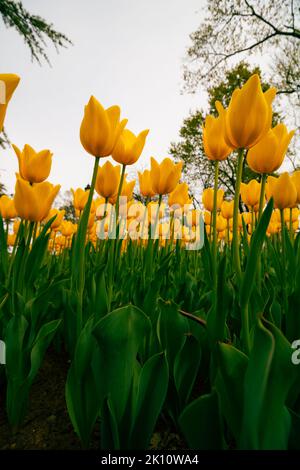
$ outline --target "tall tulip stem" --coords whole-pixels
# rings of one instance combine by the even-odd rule
[[[123,164],[122,166],[122,170],[118,190],[116,204],[116,220],[117,228],[119,224],[118,222],[119,216],[120,201],[119,201],[123,186],[124,182],[126,165]],[[117,233],[117,237],[118,239],[118,235]],[[118,231],[118,227],[117,229]]]
[[[78,268],[78,277],[75,275],[77,279],[77,292],[78,296],[77,313],[77,336],[78,338],[82,328],[82,319],[83,297],[85,278],[85,249],[86,235],[88,223],[89,216],[94,192],[98,169],[99,161],[100,157],[95,157],[92,179],[87,203],[84,208],[79,224],[78,232],[77,234],[78,238],[76,241],[78,244],[78,260],[76,260]]]
[[[258,221],[260,220],[262,213],[264,204],[265,194],[265,190],[267,174],[263,173],[261,178],[261,182],[260,197],[259,206]]]
[[[241,270],[240,259],[239,246],[238,223],[239,208],[240,188],[242,179],[243,165],[243,159],[244,155],[243,153],[243,149],[239,149],[238,153],[238,157],[236,177],[235,192],[234,201],[233,224],[233,238],[232,242],[233,256],[233,261],[235,270],[239,279],[241,278]]]
[[[215,162],[214,183],[214,187],[213,208],[213,244],[212,248],[213,256],[213,277],[214,283],[216,286],[217,280],[217,228],[216,230],[217,222],[217,198],[218,184],[219,166],[219,162],[217,159]]]

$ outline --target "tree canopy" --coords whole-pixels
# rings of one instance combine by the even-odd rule
[[[273,84],[278,88],[278,93],[295,95],[299,105],[300,99],[300,85],[299,81],[300,71],[300,13],[299,0],[283,0],[279,1],[269,0],[207,0],[206,17],[197,30],[190,35],[191,44],[187,52],[188,63],[185,68],[184,78],[186,86],[189,91],[195,91],[199,84],[209,81],[216,85],[218,78],[230,64],[229,59],[236,58],[242,60],[251,53],[267,53],[272,73]]]

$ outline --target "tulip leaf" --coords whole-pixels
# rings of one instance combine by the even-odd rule
[[[148,448],[151,437],[158,417],[164,403],[167,392],[169,375],[168,370],[168,365],[166,360],[165,353],[160,353],[147,360],[140,373],[136,401],[135,418],[130,440],[130,448],[143,450]]]
[[[216,391],[214,391],[210,394],[201,396],[188,405],[183,411],[179,418],[179,424],[185,438],[190,448],[196,450],[218,450],[223,449],[223,435],[220,411],[219,400]]]
[[[131,388],[137,359],[137,355],[141,347],[144,337],[150,333],[151,325],[149,318],[139,309],[131,305],[113,311],[105,316],[94,326],[93,331],[99,347],[99,370],[96,379],[100,381],[103,398],[109,396],[114,408],[115,415],[118,423],[120,423],[125,410],[126,405]]]
[[[247,305],[249,301],[252,291],[255,280],[255,276],[257,272],[258,263],[267,228],[270,220],[273,208],[273,198],[271,198],[266,208],[263,213],[258,225],[252,236],[250,245],[250,249],[245,272],[243,276],[240,291],[240,302],[242,308]]]

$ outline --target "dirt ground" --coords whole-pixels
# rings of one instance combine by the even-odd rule
[[[58,353],[51,349],[47,354],[37,377],[31,389],[29,409],[24,422],[19,431],[13,435],[7,421],[5,410],[5,395],[2,384],[0,391],[0,450],[16,449],[29,450],[69,450],[82,449],[80,441],[73,429],[67,410],[65,400],[65,383],[68,369],[70,364],[67,355],[63,353]],[[152,438],[150,448],[157,449],[179,449],[185,447],[181,439],[172,428],[171,424],[166,423],[161,420]],[[99,449],[100,438],[99,433],[99,426],[96,425],[90,444],[90,449]]]

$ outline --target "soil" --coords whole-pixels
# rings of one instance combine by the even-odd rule
[[[74,430],[68,415],[65,400],[65,384],[68,370],[70,363],[67,355],[62,352],[58,353],[54,349],[50,349],[47,354],[37,377],[31,389],[29,408],[24,422],[19,430],[14,435],[9,426],[5,410],[5,396],[3,383],[0,392],[0,450],[77,450],[82,449],[81,443]],[[181,438],[170,423],[160,420],[151,441],[150,449],[167,449],[172,450],[186,448]],[[99,433],[99,425],[96,425],[90,444],[90,449],[99,449],[100,438]]]

